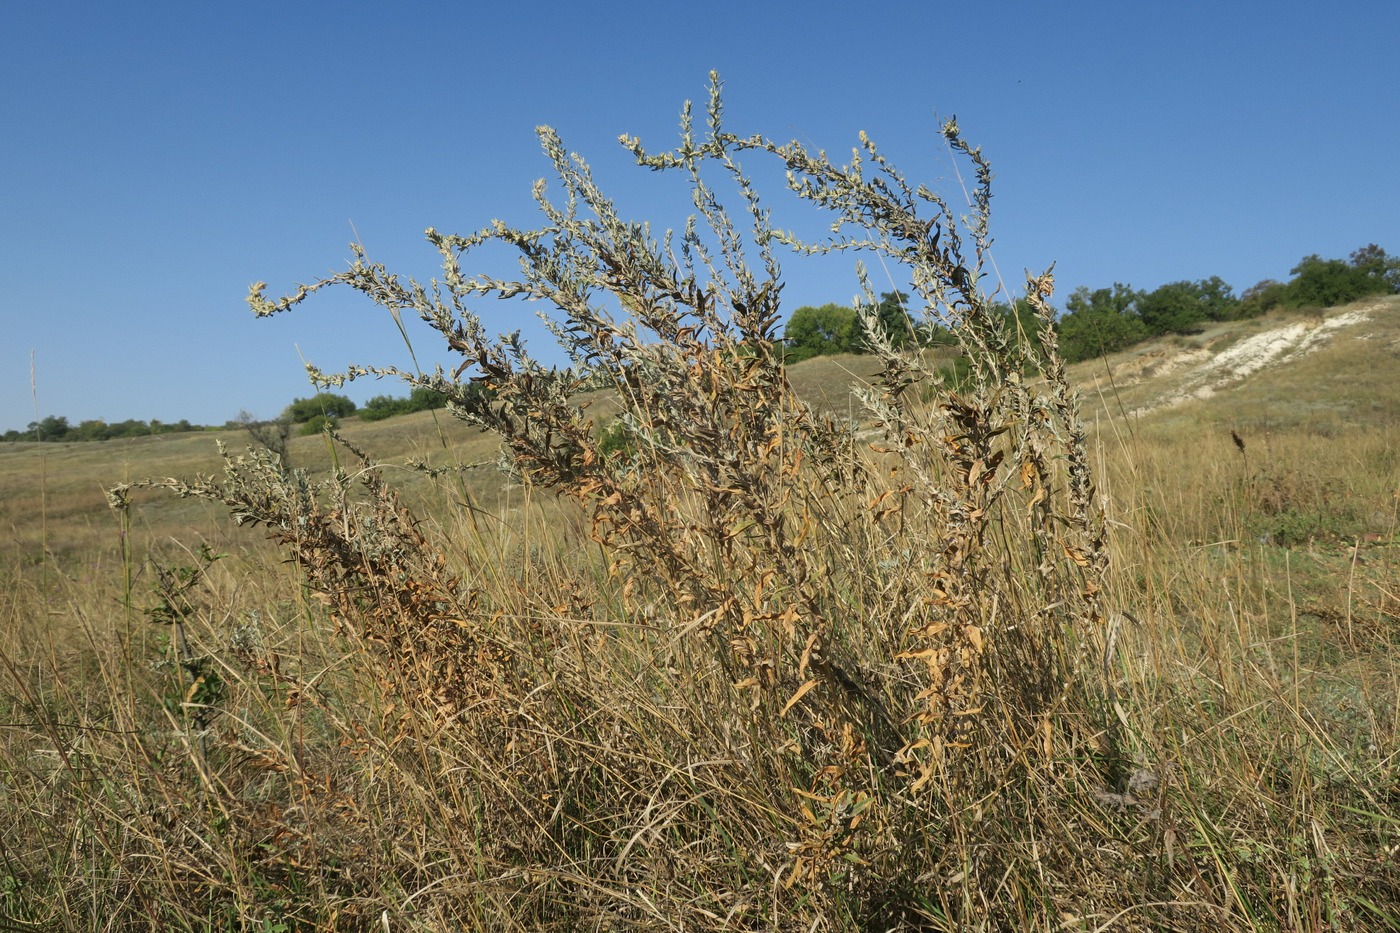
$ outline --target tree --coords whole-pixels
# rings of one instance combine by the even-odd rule
[[[1390,294],[1400,293],[1400,257],[1390,257],[1383,248],[1375,244],[1369,244],[1351,253],[1349,263],[1373,281],[1384,284]]]
[[[1287,285],[1272,279],[1264,279],[1247,289],[1241,294],[1239,303],[1236,309],[1236,316],[1240,318],[1250,318],[1259,316],[1285,304],[1287,297]]]
[[[408,411],[413,412],[426,411],[444,408],[447,403],[447,398],[443,393],[424,387],[414,387],[410,392],[408,403]]]
[[[339,419],[332,415],[318,414],[304,422],[297,432],[299,436],[309,436],[321,433],[328,428],[337,429],[340,425]]]
[[[1362,249],[1364,266],[1359,266],[1337,259],[1325,260],[1316,254],[1307,255],[1290,272],[1296,277],[1287,285],[1287,303],[1294,308],[1314,307],[1325,308],[1348,303],[1370,295],[1391,293],[1392,287],[1386,279],[1383,265],[1378,276],[1373,255]]]
[[[51,441],[68,439],[69,433],[72,429],[66,417],[60,416],[47,416],[39,422],[31,422],[28,426],[28,431],[34,435],[37,440]]]
[[[146,436],[151,432],[150,427],[146,422],[134,419],[129,419],[108,426],[107,438],[120,438]]]
[[[442,408],[446,406],[447,398],[443,393],[424,387],[414,387],[407,398],[401,398],[383,395],[373,397],[358,409],[359,416],[366,421],[376,421],[399,415]]]
[[[331,417],[347,417],[356,411],[356,404],[348,397],[327,393],[319,393],[311,398],[295,399],[285,410],[282,416],[293,423],[304,423],[319,415]]]
[[[804,306],[795,310],[784,329],[785,361],[795,363],[817,356],[856,351],[860,345],[859,328],[856,312],[852,308],[830,303],[818,307]]]
[[[287,470],[291,470],[291,460],[288,449],[288,442],[291,432],[292,422],[285,417],[270,421],[259,421],[250,412],[243,410],[232,423],[245,429],[257,444],[277,455],[283,468]]]
[[[1072,292],[1066,303],[1067,312],[1059,321],[1060,348],[1067,361],[1074,362],[1118,351],[1150,336],[1148,329],[1136,312],[1136,305],[1142,294],[1123,283],[1115,283],[1113,287],[1094,290],[1081,286]]]
[[[388,395],[381,395],[370,398],[359,410],[359,415],[362,420],[371,422],[386,419],[402,413],[404,404],[406,400]]]
[[[67,439],[78,441],[97,441],[106,440],[110,436],[110,427],[103,421],[99,419],[83,420],[68,432]]]
[[[1135,303],[1136,312],[1151,335],[1191,332],[1207,321],[1228,320],[1239,303],[1229,285],[1217,276],[1195,282],[1182,280],[1165,284],[1151,293],[1140,295]]]

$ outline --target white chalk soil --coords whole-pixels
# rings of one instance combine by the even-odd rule
[[[1242,382],[1257,373],[1298,360],[1325,345],[1338,334],[1366,323],[1383,302],[1374,302],[1356,306],[1332,316],[1292,322],[1263,330],[1223,346],[1218,352],[1211,349],[1213,334],[1204,335],[1201,346],[1159,345],[1115,364],[1106,371],[1095,375],[1094,380],[1099,391],[1121,390],[1150,380],[1163,389],[1162,393],[1130,410],[1131,417],[1207,398]]]

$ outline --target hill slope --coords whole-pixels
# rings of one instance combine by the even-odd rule
[[[1400,404],[1400,297],[1387,297],[1315,314],[1290,314],[1214,325],[1199,335],[1157,339],[1104,359],[1077,364],[1070,373],[1083,392],[1086,420],[1098,425],[1119,424],[1166,432],[1208,427],[1241,432],[1303,430],[1327,433],[1395,420]],[[0,527],[9,527],[12,546],[23,554],[45,545],[51,552],[74,551],[95,540],[113,540],[117,532],[102,490],[118,482],[142,478],[219,472],[216,440],[237,451],[249,441],[242,432],[208,432],[88,443],[0,445]],[[465,467],[464,476],[474,496],[489,509],[508,507],[513,492],[495,466],[498,450],[493,438],[442,413],[421,413],[369,424],[350,419],[343,433],[383,463],[403,464],[411,460]],[[850,388],[874,375],[877,365],[870,357],[844,355],[817,358],[792,366],[789,375],[796,390],[816,408],[859,419],[861,412]],[[140,520],[151,537],[201,535],[225,519],[206,504],[164,496],[143,496]],[[293,462],[314,469],[328,469],[332,457],[323,438],[310,437],[291,440]],[[422,475],[405,469],[394,477],[410,497],[431,494],[431,486]],[[612,404],[603,396],[595,409],[601,421],[610,419]]]
[[[1328,430],[1392,419],[1400,409],[1400,386],[1394,378],[1400,362],[1400,297],[1390,296],[1312,314],[1287,314],[1214,325],[1197,336],[1160,338],[1105,359],[1081,364],[1071,370],[1084,395],[1087,415],[1165,424],[1184,422],[1226,424],[1247,429],[1311,428]]]

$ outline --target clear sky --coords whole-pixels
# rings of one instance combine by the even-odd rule
[[[344,268],[357,235],[375,259],[424,280],[436,269],[423,229],[469,233],[496,217],[522,227],[537,223],[529,185],[548,171],[533,130],[552,124],[638,220],[669,200],[614,142],[625,131],[657,149],[673,144],[682,100],[703,100],[710,68],[724,78],[730,130],[801,140],[843,159],[864,128],[912,179],[961,199],[938,123],[951,114],[993,163],[995,260],[1010,283],[1055,262],[1060,302],[1076,285],[1148,287],[1218,274],[1240,291],[1264,278],[1284,279],[1304,254],[1342,258],[1370,241],[1400,253],[1400,5],[1391,0],[1344,2],[937,2],[557,2],[19,2],[0,3],[0,430],[25,427],[38,416],[222,423],[244,410],[271,418],[295,397],[311,394],[302,359],[334,371],[349,363],[405,363],[403,344],[389,318],[348,291],[320,298],[292,314],[256,321],[243,300],[250,282],[266,280],[275,294]],[[850,299],[857,289],[848,264],[814,265],[786,259],[786,308]],[[523,305],[491,301],[479,307],[488,329],[524,329],[538,357],[554,357]],[[452,363],[425,328],[411,332],[421,361]],[[375,394],[407,394],[402,385],[362,382],[345,390],[358,403]]]

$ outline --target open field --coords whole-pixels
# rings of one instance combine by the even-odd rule
[[[1004,671],[1043,669],[1000,646],[1020,643],[998,620],[1048,618],[1055,608],[1033,580],[1052,561],[1071,574],[1090,559],[1073,544],[1035,559],[1016,541],[1038,502],[1028,492],[988,531],[987,600],[950,649],[933,639],[950,583],[940,573],[936,515],[901,491],[917,482],[918,461],[901,460],[888,486],[800,498],[828,478],[797,458],[782,514],[796,516],[798,553],[775,550],[772,567],[723,542],[755,534],[752,523],[703,539],[703,503],[676,495],[677,531],[710,570],[646,569],[632,551],[608,549],[611,515],[506,480],[495,439],[440,412],[345,426],[344,436],[373,456],[416,517],[410,524],[372,489],[303,515],[327,536],[314,546],[267,540],[271,523],[241,528],[209,500],[141,490],[124,516],[109,507],[103,489],[142,478],[223,475],[214,440],[241,449],[237,433],[0,449],[0,786],[0,926],[32,930],[836,929],[1283,930],[1400,928],[1400,379],[1400,299],[1232,324],[1076,367],[1105,524],[1107,564],[1092,590],[1062,592],[1103,606],[1094,628],[1074,632],[1044,711],[1028,717]],[[790,383],[815,409],[861,422],[849,469],[896,462],[847,388],[879,368],[871,357],[830,357],[794,366]],[[365,469],[321,437],[293,441],[293,463],[324,479],[334,458],[354,477]],[[353,523],[381,561],[372,574],[345,570],[333,530]],[[974,758],[936,766],[909,737],[916,728]],[[927,675],[968,698],[936,720]],[[796,648],[764,668],[767,631],[795,633]],[[734,628],[710,630],[726,591],[737,595]],[[700,582],[681,594],[663,575],[693,573]],[[403,463],[465,468],[432,477]],[[821,637],[800,627],[820,607]]]

